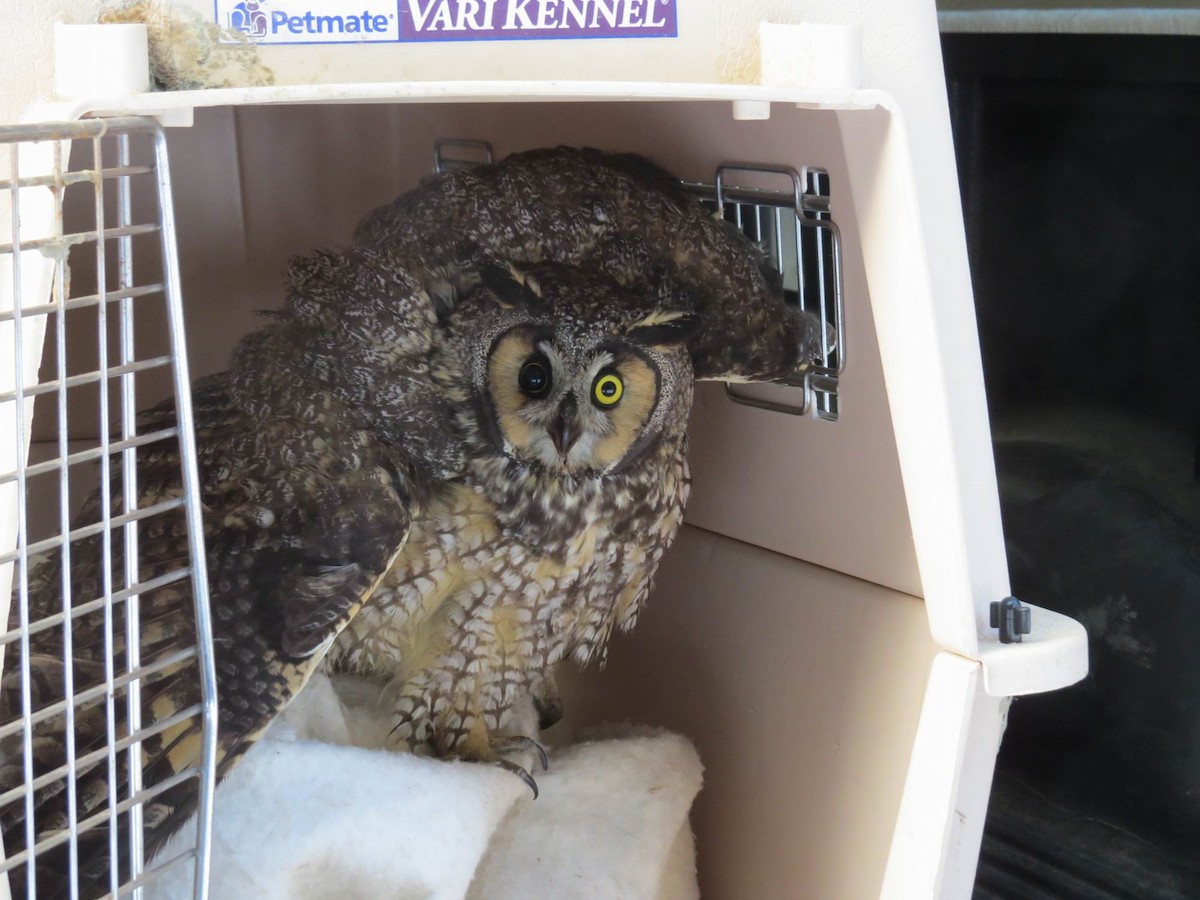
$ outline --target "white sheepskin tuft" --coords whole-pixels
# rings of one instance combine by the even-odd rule
[[[521,780],[496,767],[429,759],[378,748],[387,745],[388,717],[376,713],[378,694],[356,683],[317,677],[218,790],[213,832],[212,897],[216,900],[287,900],[407,898],[494,900],[535,897],[688,900],[698,897],[688,811],[701,783],[701,765],[693,747],[682,737],[660,732],[596,741],[552,753],[550,772],[534,772],[542,794],[535,802]],[[166,872],[146,891],[149,900],[179,900],[191,896],[191,865]],[[191,845],[193,829],[189,824],[167,845],[160,858],[167,859]]]

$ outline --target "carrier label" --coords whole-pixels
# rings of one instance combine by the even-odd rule
[[[496,39],[540,39],[642,37],[673,37],[677,33],[675,0],[401,0],[401,40],[413,41]]]
[[[216,0],[216,18],[218,23],[260,44],[393,42],[399,40],[399,16],[395,1],[381,0],[288,0]]]
[[[676,0],[389,0],[216,0],[216,21],[260,44],[285,44],[499,40],[529,40],[599,38],[672,37],[677,35]]]

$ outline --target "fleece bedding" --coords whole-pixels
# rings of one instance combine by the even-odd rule
[[[498,767],[431,759],[388,749],[388,716],[379,714],[378,697],[358,681],[317,677],[218,789],[213,821],[211,896],[216,900],[286,900],[408,898],[436,900],[496,900],[539,897],[686,900],[698,897],[694,849],[688,814],[703,778],[696,750],[683,736],[645,729],[604,736],[564,748],[550,748],[549,771],[533,769],[541,794],[536,800],[522,781]],[[177,867],[154,882],[147,895],[155,900],[191,897],[192,872],[190,865]],[[193,828],[187,825],[163,850],[159,859],[168,859],[191,845]]]

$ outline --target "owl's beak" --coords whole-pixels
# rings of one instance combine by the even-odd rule
[[[551,439],[561,458],[565,460],[580,433],[576,419],[577,405],[573,395],[569,394],[562,402],[555,418],[552,422],[549,430]]]

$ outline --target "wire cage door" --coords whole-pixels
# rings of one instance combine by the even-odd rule
[[[139,896],[155,875],[177,865],[194,864],[194,897],[206,897],[216,746],[216,696],[193,427],[165,138],[154,120],[130,118],[0,128],[0,375],[0,612],[4,612],[0,709],[0,816],[5,842],[0,866],[14,897]],[[170,859],[147,859],[142,834],[167,801],[187,793],[197,808],[192,846]],[[165,778],[145,763],[183,729],[197,722],[200,746],[195,763]],[[182,534],[182,550],[168,565],[148,563],[138,541],[164,527]],[[194,680],[195,702],[165,718],[149,714],[165,681]],[[155,591],[187,585],[192,603],[169,623],[143,613]],[[174,393],[174,404],[148,428],[140,426],[137,409]],[[150,459],[156,460],[154,485],[139,476]]]
[[[767,265],[779,275],[787,301],[817,316],[826,328],[821,336],[820,360],[786,384],[804,388],[799,404],[763,394],[764,387],[739,389],[727,383],[726,392],[734,402],[793,415],[813,414],[819,420],[836,421],[839,415],[839,379],[845,369],[846,359],[841,233],[831,214],[829,173],[823,168],[806,166],[799,170],[785,165],[739,162],[728,162],[718,166],[713,185],[693,184],[687,186],[717,215],[734,225],[759,248]],[[731,174],[777,180],[780,175],[789,181],[791,190],[781,191],[731,186]]]

